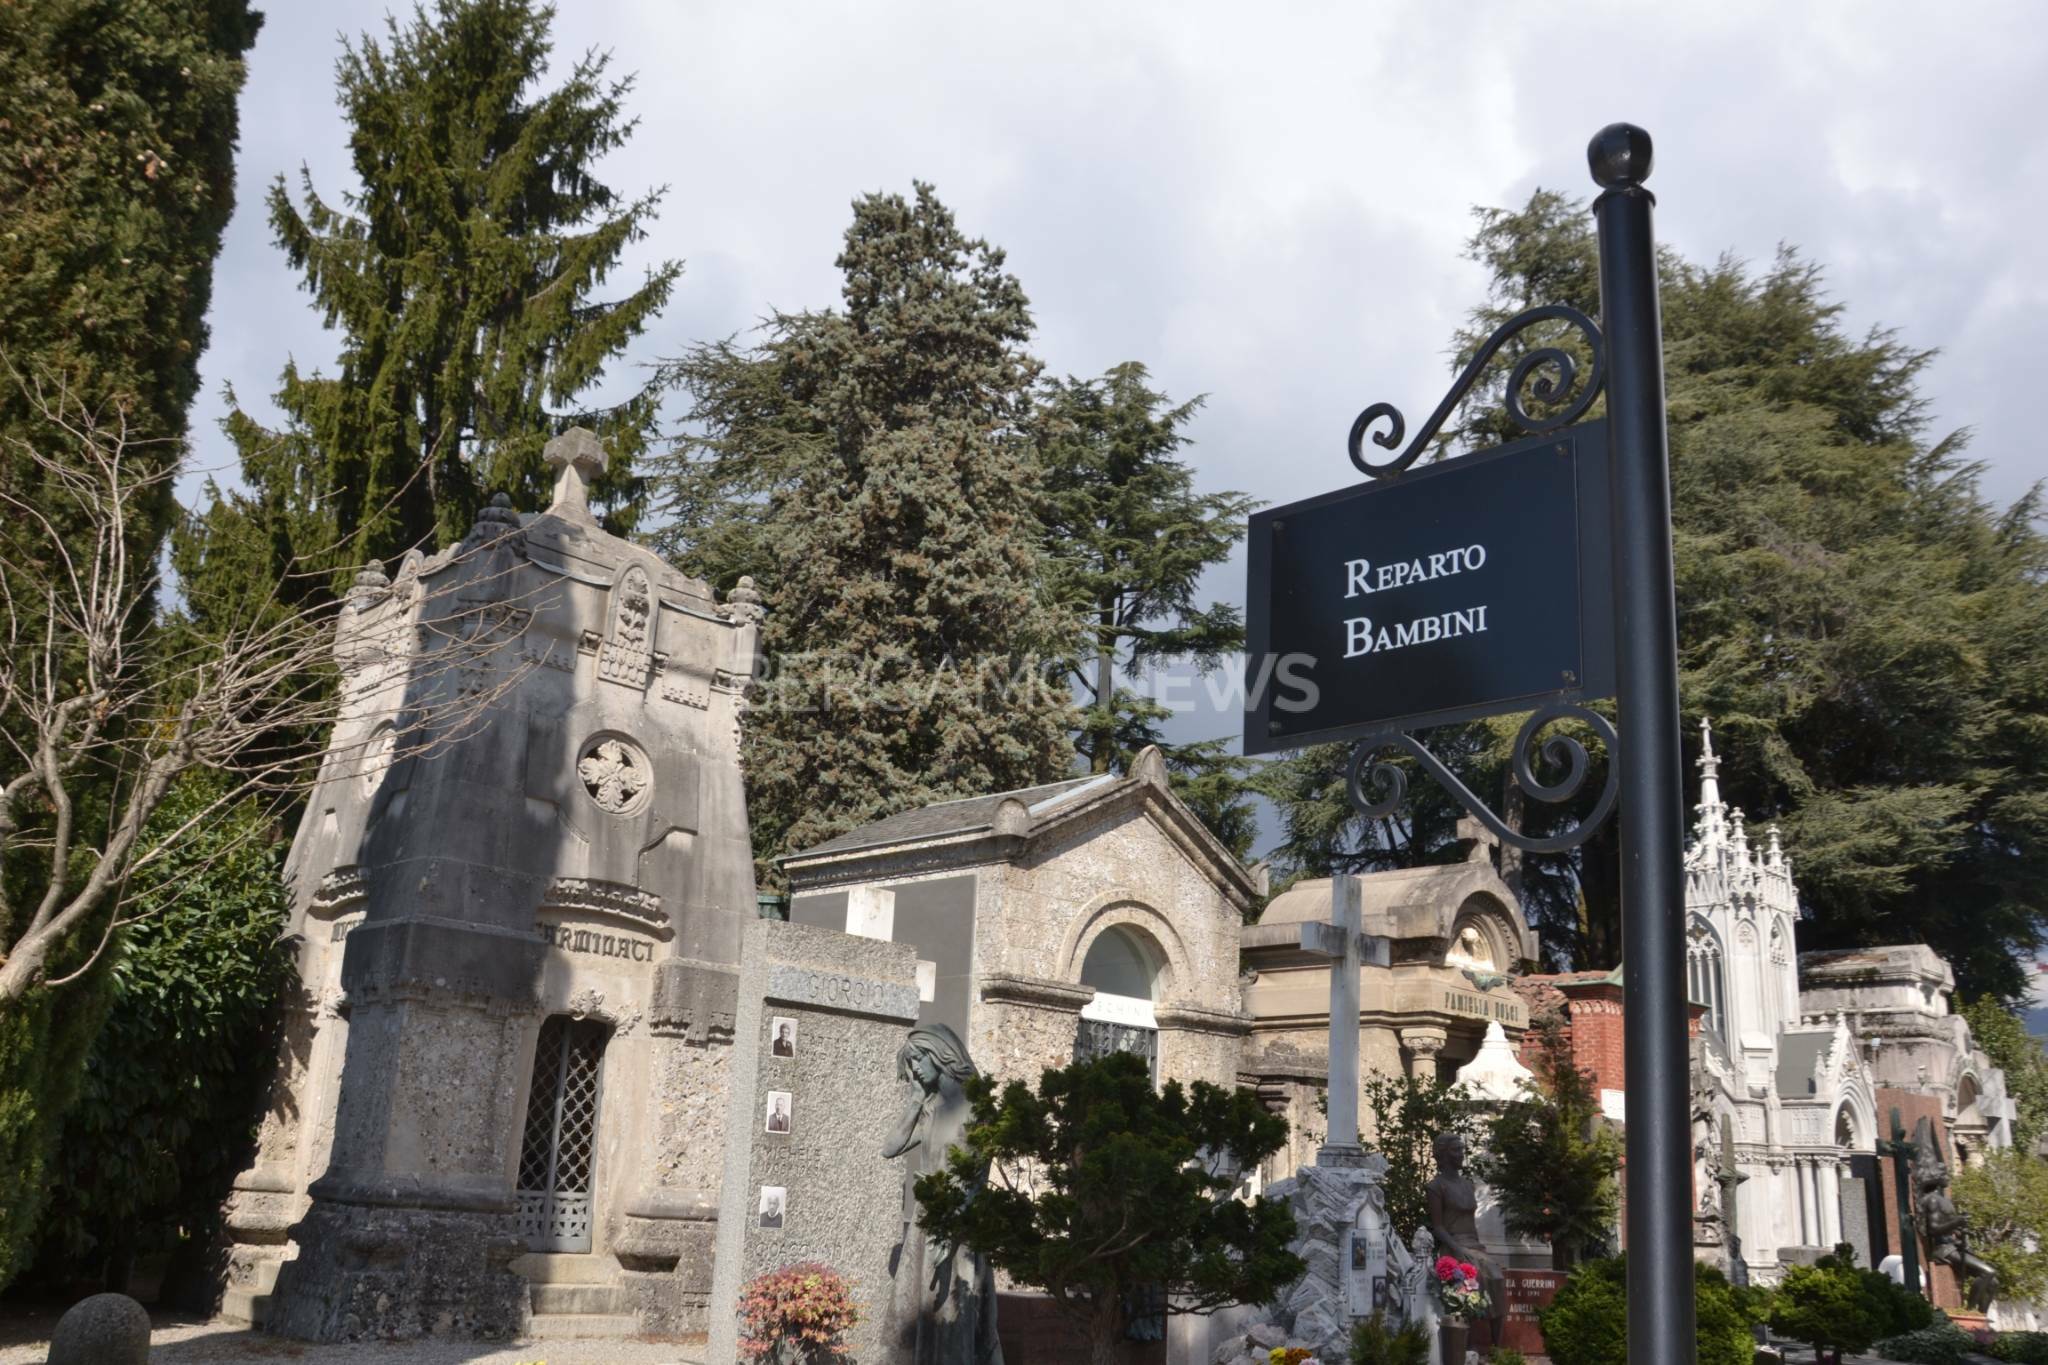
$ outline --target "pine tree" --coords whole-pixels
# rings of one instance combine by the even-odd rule
[[[1159,724],[1171,714],[1162,703],[1119,684],[1118,678],[1163,665],[1184,662],[1208,674],[1244,642],[1241,612],[1230,603],[1201,604],[1196,593],[1203,573],[1228,557],[1256,500],[1242,493],[1196,493],[1192,469],[1178,455],[1189,442],[1183,428],[1202,403],[1200,397],[1178,405],[1151,387],[1143,365],[1127,361],[1094,380],[1066,379],[1049,385],[1040,409],[1038,448],[1045,475],[1046,556],[1057,596],[1089,623],[1090,649],[1077,663],[1073,682],[1088,699],[1075,745],[1089,772],[1124,772],[1143,747],[1160,746],[1178,791],[1240,857],[1249,852],[1256,819],[1246,795],[1244,759],[1226,753],[1222,739],[1170,746],[1162,741]]]
[[[1984,500],[1962,434],[1932,438],[1917,384],[1932,353],[1910,349],[1892,332],[1846,335],[1818,267],[1788,250],[1761,272],[1728,257],[1703,267],[1666,253],[1662,271],[1683,703],[1688,716],[1711,715],[1727,741],[1722,786],[1756,823],[1781,824],[1813,922],[1801,930],[1802,947],[1925,941],[1952,961],[1965,992],[2012,996],[2025,986],[2016,957],[2048,934],[2048,536],[2041,531],[2038,491],[2003,509]],[[1465,353],[1499,321],[1528,304],[1559,301],[1598,313],[1594,241],[1581,205],[1541,191],[1521,211],[1484,210],[1471,252],[1495,277],[1491,296],[1459,341]],[[1613,966],[1619,951],[1615,826],[1575,855],[1525,860],[1529,912],[1546,937],[1585,967]],[[1355,856],[1374,838],[1334,806],[1333,753],[1298,759],[1283,785],[1320,809],[1288,813],[1290,826],[1343,832],[1334,842],[1289,846],[1289,860]],[[1476,791],[1500,793],[1508,726],[1494,725],[1443,738]],[[1504,437],[1495,389],[1468,405],[1463,443],[1484,445]],[[1453,856],[1442,843],[1415,856]]]
[[[1572,1063],[1569,1043],[1554,1019],[1538,1026],[1542,1033],[1533,1055],[1536,1084],[1529,1093],[1507,1104],[1488,1123],[1487,1153],[1474,1167],[1496,1192],[1505,1224],[1514,1235],[1550,1242],[1554,1269],[1570,1269],[1588,1247],[1606,1245],[1619,1212],[1620,1137],[1603,1117],[1593,1079]]]
[[[963,234],[929,185],[917,185],[914,200],[879,193],[859,199],[837,263],[844,276],[840,310],[774,317],[759,348],[703,347],[682,364],[700,407],[734,415],[717,433],[707,504],[738,482],[766,491],[753,522],[684,562],[717,575],[750,563],[767,571],[769,609],[763,636],[774,676],[750,712],[745,746],[751,819],[764,882],[779,877],[768,860],[886,814],[936,800],[1022,787],[1069,774],[1072,706],[1062,682],[1075,645],[1072,623],[1050,603],[1042,587],[1039,476],[1028,425],[1036,363],[1024,350],[1032,326],[1026,297],[998,249]],[[719,473],[716,459],[746,462],[743,473]]]
[[[609,57],[586,53],[554,89],[538,92],[551,52],[552,7],[525,0],[437,0],[404,25],[389,19],[385,39],[346,44],[336,74],[359,189],[331,204],[304,175],[301,206],[280,176],[268,195],[275,237],[343,344],[336,375],[305,374],[288,362],[276,400],[290,421],[273,432],[239,409],[228,420],[249,492],[220,493],[181,549],[180,571],[276,579],[309,564],[340,570],[420,544],[455,543],[493,492],[507,491],[521,507],[543,504],[548,485],[540,451],[551,433],[576,423],[599,431],[615,460],[595,492],[613,530],[631,527],[640,491],[629,464],[654,432],[659,386],[649,382],[612,407],[583,407],[586,395],[667,300],[681,266],[664,262],[622,299],[596,298],[659,204],[659,190],[628,201],[593,175],[596,161],[625,143],[635,125],[622,111],[632,80],[608,77]]]

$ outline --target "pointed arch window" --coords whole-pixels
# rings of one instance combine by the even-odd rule
[[[1727,1018],[1724,956],[1720,942],[1710,926],[1696,917],[1689,926],[1687,962],[1689,999],[1706,1008],[1705,1027],[1725,1040],[1727,1036]]]

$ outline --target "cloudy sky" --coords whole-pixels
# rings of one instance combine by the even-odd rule
[[[559,54],[599,47],[637,75],[638,136],[603,169],[620,190],[671,187],[659,221],[632,264],[680,257],[687,271],[668,313],[633,351],[638,363],[750,327],[764,311],[831,305],[838,285],[831,263],[854,196],[931,180],[968,229],[1005,247],[1037,310],[1039,353],[1054,372],[1088,374],[1136,358],[1176,397],[1207,393],[1192,455],[1205,484],[1285,502],[1351,481],[1342,438],[1360,407],[1387,399],[1419,419],[1444,390],[1447,339],[1484,284],[1460,254],[1473,206],[1518,204],[1538,185],[1588,192],[1583,146],[1603,123],[1628,118],[1655,134],[1661,239],[1697,260],[1728,252],[1762,263],[1785,241],[1823,262],[1852,327],[1896,326],[1910,344],[1942,350],[1925,384],[1938,427],[1973,426],[1991,494],[2009,500],[2048,471],[2030,413],[2048,343],[2048,138],[2036,104],[2048,75],[2048,27],[2023,3],[1458,4],[803,3],[563,0]],[[303,162],[329,195],[349,184],[331,77],[338,35],[382,27],[384,0],[271,0],[242,106],[241,198],[217,279],[196,464],[230,460],[213,426],[225,384],[258,410],[288,354],[307,366],[331,360],[334,347],[268,236],[259,191]],[[1241,567],[1215,574],[1214,592],[1241,596]]]

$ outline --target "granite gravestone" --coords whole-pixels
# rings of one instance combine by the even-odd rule
[[[890,1256],[900,1237],[903,1198],[901,1168],[879,1155],[897,1119],[897,1051],[919,1011],[915,953],[911,946],[849,935],[828,929],[766,920],[749,925],[744,942],[711,1307],[709,1359],[735,1359],[738,1304],[745,1284],[760,1274],[800,1261],[822,1262],[846,1278],[863,1317],[847,1342],[862,1365],[901,1365],[899,1316],[907,1307],[896,1304]]]

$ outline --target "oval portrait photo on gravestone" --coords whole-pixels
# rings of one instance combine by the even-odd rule
[[[766,1100],[764,1130],[773,1134],[789,1134],[792,1130],[792,1096],[790,1092],[780,1091],[768,1091]]]
[[[794,1058],[796,1045],[796,1021],[791,1018],[778,1016],[771,1019],[770,1030],[770,1054],[776,1058]]]
[[[764,1229],[781,1229],[784,1225],[787,1196],[786,1187],[776,1186],[762,1186],[759,1195],[759,1226]]]

